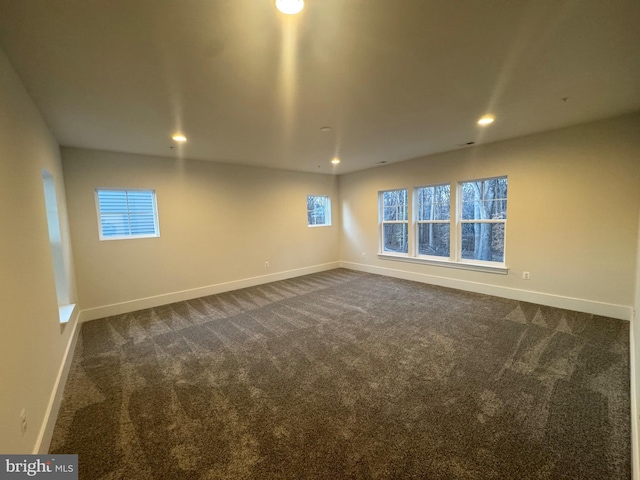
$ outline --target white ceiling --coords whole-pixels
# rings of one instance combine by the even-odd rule
[[[466,142],[485,143],[640,110],[640,4],[639,0],[309,0],[301,15],[290,17],[277,12],[271,0],[0,0],[0,46],[10,59],[61,145],[165,156],[174,156],[324,173],[343,173],[453,149]],[[170,135],[181,130],[190,138],[185,146],[171,149]],[[493,113],[498,120],[484,130],[475,123],[483,113]],[[337,154],[343,161],[337,168],[328,163]],[[321,132],[323,126],[332,126],[332,132]]]

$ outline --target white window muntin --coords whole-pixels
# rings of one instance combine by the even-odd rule
[[[451,189],[450,184],[433,184],[414,187],[413,201],[414,209],[414,230],[413,234],[415,246],[413,256],[430,259],[443,260],[451,260],[453,254],[451,251],[453,229],[451,227]],[[421,235],[423,225],[426,226],[433,226],[438,228],[430,228],[430,232],[433,236],[434,230],[443,230],[447,232],[447,236],[446,243],[448,247],[445,255],[442,246],[434,248],[434,251],[428,253],[422,248]],[[433,199],[430,205],[430,212],[425,211],[424,196],[420,193],[432,190]]]
[[[492,266],[505,266],[506,262],[506,239],[508,180],[508,176],[499,176],[477,179],[460,181],[457,186],[456,233],[456,246],[455,261],[461,263],[465,263]],[[503,225],[502,232],[502,260],[492,260],[477,258],[465,258],[464,247],[465,240],[463,231],[465,226],[473,224],[499,224]],[[470,216],[465,211],[465,207],[471,203],[480,203],[483,208],[486,202],[499,202],[503,204],[499,209],[495,218],[463,218]],[[493,180],[504,180],[505,195],[500,197],[496,197],[486,200],[485,195],[486,191],[484,182],[492,181]],[[477,183],[483,181],[483,187],[479,197],[475,197],[473,201],[464,199],[464,185]],[[487,217],[490,215],[481,214],[481,217]]]
[[[409,206],[408,193],[408,189],[394,189],[390,190],[380,191],[378,199],[379,207],[379,223],[380,227],[379,236],[379,251],[384,254],[388,254],[404,256],[409,256],[409,229],[408,212]],[[392,236],[396,238],[395,242],[390,242]],[[396,248],[389,247],[393,244],[397,244]]]

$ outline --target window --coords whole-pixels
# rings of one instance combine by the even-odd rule
[[[489,179],[465,182],[460,183],[459,191],[460,199],[460,258],[466,260],[496,262],[504,262],[505,240],[505,232],[507,213],[507,177]]]
[[[445,257],[450,257],[450,185],[439,185],[435,186],[421,187],[416,189],[417,210],[416,214],[418,255]]]
[[[408,194],[406,189],[395,190],[380,192],[379,196],[380,218],[382,246],[381,252],[401,253],[408,254]]]
[[[507,212],[507,176],[461,182],[451,185],[445,184],[414,187],[412,199],[412,222],[408,222],[408,189],[402,189],[379,192],[379,256],[392,257],[396,260],[506,274],[505,257],[505,243]]]
[[[307,198],[307,208],[308,226],[331,226],[331,205],[329,196],[323,196],[309,195]]]
[[[158,237],[159,231],[155,190],[130,190],[96,189],[96,199],[98,212],[100,240],[130,238]]]
[[[72,314],[74,305],[71,303],[71,299],[69,273],[65,259],[65,251],[68,247],[66,238],[63,237],[60,225],[59,214],[57,200],[54,177],[44,169],[42,175],[47,222],[52,258],[55,286],[59,311],[60,322],[63,324],[68,322]]]

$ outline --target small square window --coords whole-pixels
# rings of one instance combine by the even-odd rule
[[[330,197],[326,196],[308,195],[307,200],[307,208],[308,226],[331,226],[331,210]]]
[[[155,190],[132,190],[96,189],[96,201],[98,212],[99,235],[101,240],[132,238],[159,237],[156,197]]]

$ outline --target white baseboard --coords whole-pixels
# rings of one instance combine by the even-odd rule
[[[80,322],[83,322],[126,313],[206,296],[254,286],[333,269],[339,268],[340,262],[335,262],[317,265],[249,278],[181,291],[114,304],[84,310],[80,311]]]
[[[638,353],[636,350],[634,330],[638,327],[636,322],[640,320],[634,312],[630,327],[630,392],[631,414],[632,473],[633,480],[640,480],[640,437],[638,417],[639,413],[638,402],[640,399],[637,394],[637,390],[640,386],[637,381],[638,374],[636,361],[638,360]]]
[[[478,293],[490,295],[549,306],[625,320],[630,320],[633,308],[629,306],[611,304],[583,299],[569,297],[493,285],[426,274],[369,265],[352,262],[341,261],[340,266],[344,268],[409,280]]]
[[[68,343],[63,357],[45,415],[36,443],[34,447],[33,454],[47,454],[50,446],[65,386],[73,358],[79,331],[79,311],[71,314],[71,317],[65,328],[72,328]]]

